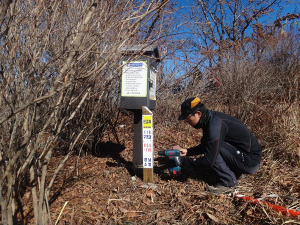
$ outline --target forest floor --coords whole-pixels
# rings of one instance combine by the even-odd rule
[[[130,224],[300,224],[300,219],[295,217],[282,215],[265,204],[252,204],[248,201],[226,195],[214,196],[205,191],[205,183],[213,184],[214,180],[213,175],[202,169],[182,169],[182,176],[173,178],[168,172],[167,159],[161,156],[155,157],[154,172],[154,184],[144,183],[142,174],[135,174],[132,168],[133,144],[133,118],[129,117],[123,119],[116,128],[120,143],[117,142],[112,133],[106,134],[94,153],[81,152],[80,156],[74,154],[68,161],[57,178],[51,192],[50,207],[50,213],[52,220],[52,224]],[[263,159],[257,172],[252,175],[246,175],[244,179],[239,180],[239,193],[254,198],[262,198],[266,202],[296,210],[300,210],[300,191],[299,168],[268,157],[268,150],[265,150]],[[155,153],[160,150],[165,150],[177,144],[185,143],[185,146],[193,146],[199,143],[201,135],[200,131],[183,126],[181,130],[174,130],[156,125],[154,132]],[[55,155],[49,166],[50,174],[58,165],[64,156]],[[26,218],[29,225],[32,220],[32,211],[28,211]],[[24,194],[24,200],[28,199],[30,205],[30,194]],[[273,193],[273,197],[267,196]]]

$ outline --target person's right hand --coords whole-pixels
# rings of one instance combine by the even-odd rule
[[[187,149],[182,148],[178,145],[174,146],[173,145],[173,149],[178,149],[180,152],[181,153],[180,156],[186,156],[187,154]]]

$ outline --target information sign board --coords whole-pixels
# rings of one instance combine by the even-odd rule
[[[126,97],[147,97],[147,61],[134,61],[130,62],[124,61],[121,63],[125,66],[123,66],[122,75],[121,96]]]

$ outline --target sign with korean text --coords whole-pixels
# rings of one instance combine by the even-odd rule
[[[142,128],[143,136],[143,168],[153,168],[153,124],[152,115],[143,115],[142,121],[143,125],[143,130]]]
[[[121,96],[132,97],[146,97],[147,95],[147,61],[135,61],[129,62],[123,61],[122,79],[121,92]]]

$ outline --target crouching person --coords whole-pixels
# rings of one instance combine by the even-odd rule
[[[194,97],[183,102],[181,106],[181,114],[178,119],[186,121],[189,124],[196,129],[203,128],[203,136],[201,139],[201,144],[191,148],[185,149],[177,145],[172,148],[177,149],[181,152],[180,156],[175,156],[170,159],[172,164],[176,166],[196,167],[209,168],[217,175],[217,183],[211,186],[207,185],[207,191],[215,195],[228,193],[233,191],[238,188],[237,178],[243,174],[252,174],[258,170],[262,155],[261,147],[257,140],[246,126],[237,119],[224,113],[209,110],[201,103],[200,98]],[[193,156],[203,154],[205,156],[198,158],[192,158],[186,156]]]

